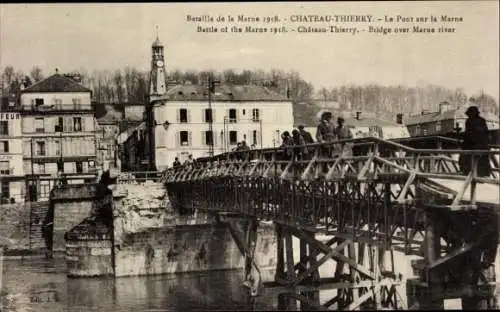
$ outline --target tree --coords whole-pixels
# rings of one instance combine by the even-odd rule
[[[23,82],[24,87],[26,88],[32,85],[33,84],[31,78],[27,75],[26,75]]]
[[[124,83],[122,74],[120,70],[116,70],[113,74],[113,79],[114,87],[116,91],[116,101],[119,103],[123,103],[125,98],[124,88],[123,87],[123,83]]]
[[[30,74],[30,76],[32,80],[36,83],[42,80],[43,78],[42,70],[40,67],[36,66],[35,66],[31,69]]]
[[[13,67],[12,66],[8,66],[4,68],[2,75],[2,79],[3,83],[2,90],[5,94],[6,93],[10,92],[10,88],[14,79],[15,72]]]

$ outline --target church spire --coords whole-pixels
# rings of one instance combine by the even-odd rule
[[[155,47],[163,47],[163,45],[159,39],[159,29],[158,25],[155,26],[156,30],[156,39],[153,43],[152,47],[154,48]]]

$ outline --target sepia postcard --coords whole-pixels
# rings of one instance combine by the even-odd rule
[[[500,178],[499,1],[282,1],[276,2],[76,3],[0,4],[0,312],[43,311],[117,311],[303,311],[317,310],[500,309],[499,294]]]

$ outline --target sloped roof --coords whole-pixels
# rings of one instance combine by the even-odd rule
[[[98,118],[97,117],[97,122],[101,124],[108,123],[114,123],[118,122],[122,120],[122,113],[114,109],[112,105],[105,105],[105,111],[106,111],[104,115]]]
[[[393,121],[378,117],[374,113],[362,112],[359,119],[356,119],[355,112],[347,111],[342,111],[338,109],[326,109],[334,114],[332,120],[336,125],[337,117],[342,116],[345,121],[345,125],[349,126],[362,127],[379,126],[383,127],[394,126],[401,126],[394,121]],[[316,104],[316,102],[302,102],[298,103],[294,103],[293,109],[294,115],[294,126],[302,125],[309,127],[313,127],[317,126],[318,122],[316,115],[325,108]]]
[[[142,121],[144,118],[144,113],[145,107],[142,105],[127,105],[129,106],[125,106],[124,111],[125,109],[125,118],[131,121]],[[128,109],[126,108],[131,108],[129,107],[135,107],[132,109]],[[140,110],[135,109],[140,106]]]
[[[212,95],[212,100],[217,101],[291,101],[285,96],[281,95],[262,86],[252,85],[235,85],[223,84],[215,87],[215,91]],[[171,87],[161,99],[180,101],[204,101],[208,100],[208,92],[207,87],[201,85],[187,84],[178,84],[178,85]]]
[[[48,92],[91,92],[91,90],[83,86],[70,78],[64,76],[60,74],[55,74],[37,83],[32,85],[25,89],[21,91],[21,93]]]
[[[135,132],[133,131],[142,130],[146,130],[147,127],[146,122],[142,122],[137,125],[132,125],[125,130],[118,134],[117,138],[118,144],[122,144],[127,141],[130,136]]]
[[[449,110],[442,112],[436,111],[438,112],[432,112],[426,113],[419,115],[413,115],[409,116],[405,121],[405,125],[412,125],[428,123],[453,119],[458,118],[467,118],[465,112],[468,106],[462,106],[455,109]],[[481,113],[480,115],[488,121],[494,121],[498,122],[499,118],[490,114],[485,114]]]

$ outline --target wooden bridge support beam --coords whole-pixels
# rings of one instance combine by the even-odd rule
[[[380,247],[375,244],[359,243],[345,238],[335,237],[324,243],[318,240],[312,232],[283,224],[277,224],[278,242],[279,254],[277,264],[276,284],[280,285],[283,290],[278,300],[280,308],[293,309],[297,308],[296,302],[299,301],[301,309],[312,310],[333,310],[375,308],[376,301],[381,307],[399,309],[395,286],[401,283],[395,277],[393,258],[387,250],[389,257],[381,257]],[[333,259],[337,264],[333,278],[319,278],[319,267],[329,259]],[[319,300],[319,289],[336,289],[338,294],[322,305]],[[298,263],[293,262],[293,250],[291,243],[294,236],[300,240],[300,258]],[[381,275],[384,265],[383,258],[389,259],[390,263],[387,267],[392,268],[390,274]]]

